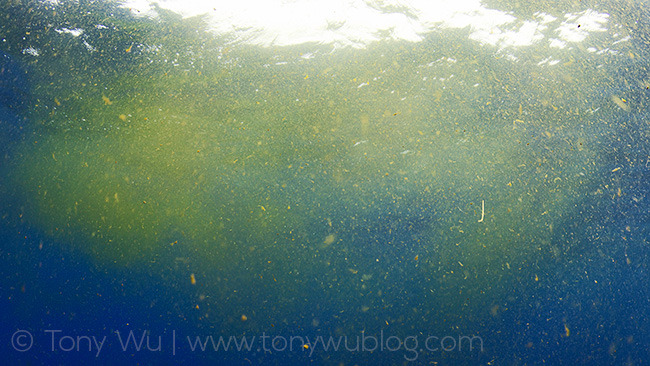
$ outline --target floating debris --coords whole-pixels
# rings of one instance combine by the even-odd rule
[[[628,113],[631,109],[628,103],[627,105],[627,100],[626,100],[615,95],[612,95],[611,98],[612,101],[619,107]]]
[[[336,239],[336,235],[332,234],[328,235],[327,235],[323,242],[323,247],[326,247],[330,245],[335,242]]]
[[[361,140],[363,141],[359,141],[354,144],[353,147],[355,147],[361,144],[369,142],[366,140]]]

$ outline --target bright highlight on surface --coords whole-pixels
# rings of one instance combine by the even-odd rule
[[[281,0],[260,1],[256,0],[229,1],[183,0],[130,0],[124,4],[136,14],[156,17],[157,13],[153,4],[186,17],[202,16],[215,33],[232,37],[234,43],[244,43],[265,46],[286,46],[307,43],[330,44],[336,48],[343,47],[362,48],[373,42],[388,39],[418,42],[428,33],[450,29],[470,29],[470,39],[502,49],[545,42],[550,46],[560,48],[571,47],[572,43],[583,42],[591,33],[606,31],[608,15],[591,10],[566,14],[560,17],[541,12],[536,12],[531,19],[519,19],[512,13],[486,7],[479,0],[435,1],[420,0],[405,2],[398,1],[324,0],[291,1]]]

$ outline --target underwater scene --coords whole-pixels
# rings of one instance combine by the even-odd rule
[[[192,0],[0,0],[0,339],[4,365],[134,364],[249,365],[646,365],[650,357],[650,6],[647,1],[389,0],[242,0],[237,2]]]

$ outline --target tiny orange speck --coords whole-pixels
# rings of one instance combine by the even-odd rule
[[[247,319],[248,319],[246,315],[241,315],[241,320],[243,321],[247,321]]]

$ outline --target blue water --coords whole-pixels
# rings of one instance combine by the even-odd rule
[[[64,365],[85,364],[368,365],[644,365],[650,357],[650,290],[648,283],[650,224],[650,136],[648,132],[648,91],[640,85],[648,60],[641,49],[629,72],[602,91],[596,86],[589,87],[598,123],[552,129],[519,112],[517,118],[527,119],[520,156],[532,156],[513,179],[516,197],[554,209],[553,200],[567,202],[546,226],[543,210],[518,211],[508,185],[483,181],[464,166],[451,173],[449,159],[515,165],[516,159],[502,161],[495,145],[480,145],[498,128],[490,124],[461,127],[475,113],[488,122],[517,111],[518,99],[467,112],[448,102],[449,113],[461,111],[449,135],[416,133],[417,143],[400,134],[398,112],[388,135],[376,134],[362,145],[359,131],[328,139],[327,128],[345,130],[354,122],[337,124],[329,116],[337,113],[353,121],[360,106],[337,102],[328,107],[329,90],[320,90],[323,100],[291,112],[285,104],[297,89],[284,85],[268,95],[281,95],[269,109],[290,117],[286,128],[274,119],[259,130],[253,117],[271,118],[247,98],[256,92],[249,80],[263,73],[238,77],[235,71],[203,89],[187,81],[172,91],[132,90],[129,82],[142,76],[142,85],[168,76],[155,70],[143,76],[127,70],[142,70],[123,37],[95,42],[104,57],[84,56],[97,70],[70,69],[52,53],[37,60],[21,52],[26,43],[16,29],[41,24],[24,9],[2,5],[19,22],[0,26],[7,41],[0,47],[0,153],[0,341],[4,364]],[[186,176],[215,165],[211,160],[202,165],[192,159],[151,167],[164,159],[118,168],[124,155],[138,162],[138,143],[145,146],[157,137],[128,127],[138,110],[102,112],[111,105],[100,97],[109,95],[116,107],[124,95],[99,88],[77,98],[76,90],[58,89],[68,78],[76,74],[90,89],[94,87],[87,74],[139,97],[160,93],[169,104],[197,104],[189,109],[203,114],[202,96],[191,96],[195,88],[215,94],[215,105],[236,100],[241,106],[222,106],[214,113],[225,133],[217,136],[220,164],[213,185],[200,181],[183,191]],[[137,20],[116,11],[116,22],[127,29],[126,38],[164,34],[180,24]],[[115,173],[132,191],[75,183],[92,175],[79,167],[85,160],[67,160],[87,153],[89,166],[107,162],[96,175]],[[133,221],[114,219],[114,227],[92,217],[96,212],[83,207],[107,203],[97,212],[129,214],[129,192],[138,198]],[[197,136],[217,131],[192,124],[191,117],[163,116],[179,123],[177,134],[198,131]],[[115,141],[142,135],[125,155],[108,142],[119,127],[128,132]],[[69,26],[80,19],[67,11],[54,15],[40,7],[39,15]],[[587,183],[544,190],[556,171],[571,171],[560,179]],[[430,140],[440,147],[440,155],[401,152]],[[71,195],[74,205],[49,208],[47,198],[58,193]],[[271,150],[241,155],[246,146],[282,140]],[[634,102],[632,111],[623,114],[610,100],[612,94]],[[115,8],[82,3],[98,20]],[[427,105],[427,123],[436,123],[438,105]],[[212,348],[220,336],[230,341],[229,350]],[[229,131],[242,115],[248,130]],[[488,197],[484,226],[478,225],[484,198]],[[475,337],[474,350],[457,341],[464,337]],[[171,200],[158,199],[156,188],[137,190],[150,183]],[[237,350],[237,342],[245,338],[252,348]],[[174,196],[188,202],[177,213]],[[303,134],[298,119],[314,125]],[[173,146],[178,157],[189,140]],[[491,150],[476,158],[477,144]],[[103,29],[95,28],[86,35],[91,41]],[[69,221],[49,217],[42,212],[54,212]],[[173,38],[159,40],[182,49]],[[191,146],[192,154],[211,149]],[[344,341],[324,348],[328,339]],[[75,216],[72,206],[89,215]],[[552,195],[567,192],[571,200]],[[514,219],[503,213],[512,206]],[[407,119],[418,124],[417,112]],[[53,72],[39,72],[45,63]],[[558,117],[545,105],[549,118]],[[245,131],[263,132],[250,138]]]

